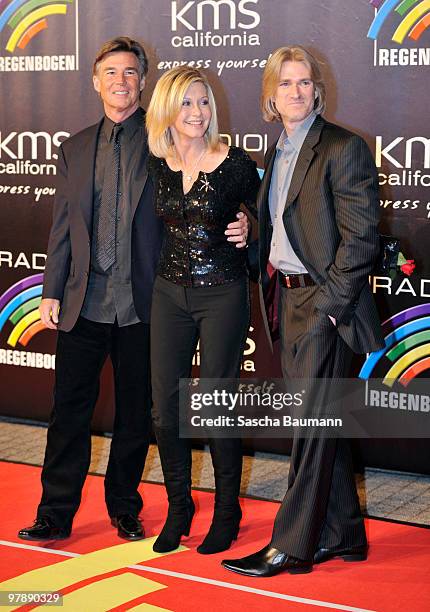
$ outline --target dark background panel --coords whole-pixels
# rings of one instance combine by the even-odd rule
[[[52,173],[4,172],[4,164],[31,162],[37,166],[54,164],[58,144],[67,136],[98,120],[102,114],[99,99],[92,86],[92,66],[95,53],[104,41],[116,35],[130,35],[145,43],[151,66],[141,104],[146,107],[158,76],[174,61],[199,62],[204,66],[215,91],[218,104],[220,131],[231,136],[232,143],[247,147],[261,168],[265,149],[279,135],[281,126],[262,122],[259,103],[262,63],[277,46],[299,43],[309,47],[321,61],[328,92],[327,117],[362,135],[375,155],[382,175],[400,175],[400,184],[381,185],[381,229],[401,239],[401,249],[407,258],[416,259],[417,269],[406,286],[402,273],[389,283],[389,289],[376,288],[375,293],[382,320],[411,306],[430,302],[429,226],[430,222],[430,186],[426,184],[408,185],[403,172],[430,174],[430,136],[428,128],[428,66],[374,66],[374,42],[366,37],[375,12],[367,0],[247,0],[234,0],[235,17],[225,2],[201,5],[200,1],[142,0],[74,0],[66,15],[48,17],[49,28],[35,37],[23,51],[6,52],[7,28],[0,33],[0,57],[48,56],[77,53],[79,71],[1,72],[0,137],[0,296],[19,280],[39,272],[49,233],[53,196],[39,190],[53,188],[55,179]],[[54,371],[0,364],[0,414],[46,422],[50,411]],[[356,445],[357,463],[429,473],[430,446],[422,440],[357,441]],[[252,323],[245,358],[253,367],[242,372],[243,377],[280,375],[278,347],[272,355],[262,327],[258,306],[258,294],[254,287]],[[8,321],[0,332],[0,358],[9,350],[37,352],[50,355],[55,353],[55,333],[43,330],[25,346],[10,347],[7,342],[12,326]],[[113,412],[111,370],[108,364],[103,373],[101,392],[93,424],[95,431],[109,431]],[[377,48],[409,49],[430,47],[430,28],[417,43],[407,39],[401,47],[390,39],[400,17],[393,13],[384,25],[376,43]],[[246,447],[289,452],[289,441],[248,441]],[[227,36],[223,45],[189,44],[197,36]],[[172,32],[172,13],[175,5],[179,11],[188,6],[176,30]],[[214,20],[213,7],[219,3],[219,24]],[[353,372],[359,371],[364,358],[357,357]],[[199,7],[202,11],[201,30],[197,22]],[[251,36],[258,37],[258,45],[249,44]],[[187,44],[176,45],[174,35]],[[13,186],[24,193],[9,193]],[[253,28],[245,28],[254,21],[259,23]],[[411,143],[414,137],[425,141]],[[397,139],[395,146],[385,149]]]

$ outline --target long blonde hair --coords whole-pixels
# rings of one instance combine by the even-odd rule
[[[295,62],[301,62],[309,68],[316,94],[314,108],[315,114],[323,114],[326,104],[326,90],[318,61],[314,58],[312,54],[303,47],[299,46],[287,46],[278,48],[269,59],[264,70],[263,77],[262,86],[261,107],[264,120],[270,122],[281,121],[281,118],[277,110],[273,100],[276,90],[279,84],[280,75],[283,63],[288,61]]]
[[[203,84],[207,92],[212,115],[206,134],[207,143],[210,150],[217,150],[220,141],[215,100],[212,89],[205,75],[197,69],[187,66],[180,66],[169,70],[162,75],[155,86],[148,108],[146,116],[146,123],[148,134],[148,142],[151,153],[157,157],[164,158],[172,154],[173,141],[170,128],[175,121],[181,109],[183,100],[188,89],[193,83],[199,82]]]

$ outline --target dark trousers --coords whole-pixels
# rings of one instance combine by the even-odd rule
[[[49,516],[59,526],[70,526],[80,503],[82,488],[90,465],[91,443],[90,425],[99,390],[99,381],[102,368],[109,355],[113,364],[115,388],[115,415],[109,460],[105,478],[105,497],[109,515],[116,516],[125,513],[138,514],[142,508],[142,499],[137,490],[141,477],[148,449],[150,434],[150,408],[149,325],[142,323],[121,327],[116,324],[96,323],[80,317],[71,332],[58,332],[53,412],[50,419],[42,478],[43,494],[38,510],[38,516]]]
[[[200,378],[235,378],[239,376],[241,359],[249,323],[250,312],[248,278],[244,278],[234,282],[218,286],[186,288],[158,276],[154,287],[151,318],[151,364],[152,370],[153,420],[156,431],[161,428],[178,432],[179,400],[178,396],[179,378],[190,378],[193,356],[200,339]],[[238,496],[241,471],[241,441],[236,439],[223,440],[211,439],[210,444],[217,488],[216,499]],[[159,436],[160,454],[169,458],[169,448],[164,448],[163,441],[166,437]]]
[[[359,546],[367,542],[357,494],[349,445],[346,440],[325,438],[306,438],[296,437],[293,442],[287,492],[276,517],[272,537],[272,545],[280,550],[303,560],[311,560],[315,551],[321,547],[330,548]],[[285,378],[341,378],[347,375],[352,355],[351,351],[338,334],[335,327],[326,314],[316,310],[313,305],[317,287],[289,289],[281,287],[280,292],[280,326],[282,370]]]

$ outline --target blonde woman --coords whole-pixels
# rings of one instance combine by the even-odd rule
[[[165,234],[153,297],[151,321],[151,356],[154,424],[169,502],[167,521],[153,547],[156,552],[167,552],[178,547],[182,535],[188,535],[194,510],[191,494],[191,450],[189,441],[178,437],[178,379],[190,377],[193,354],[200,339],[200,374],[202,378],[234,378],[238,376],[249,320],[249,291],[244,249],[224,234],[227,224],[235,219],[242,202],[255,214],[255,201],[260,182],[256,165],[241,148],[227,146],[220,141],[214,96],[206,77],[198,70],[185,66],[167,71],[157,83],[147,113],[148,142],[152,156],[149,163],[149,171],[154,181],[156,213],[164,220]],[[242,456],[240,439],[209,439],[216,489],[214,514],[209,532],[197,550],[204,555],[228,549],[238,533],[241,514],[238,498],[241,478]]]

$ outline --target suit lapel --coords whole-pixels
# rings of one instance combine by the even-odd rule
[[[146,132],[144,126],[142,126],[136,135],[136,140],[135,149],[133,157],[134,163],[134,169],[131,190],[132,201],[131,202],[131,213],[133,218],[144,189],[148,177],[147,164],[147,159],[148,153]]]
[[[261,186],[258,194],[257,203],[259,214],[259,225],[260,247],[261,254],[265,253],[262,257],[266,257],[266,252],[269,247],[271,238],[272,230],[269,206],[269,194],[274,162],[276,155],[276,145],[273,145],[273,147],[269,154],[268,162],[264,174]]]
[[[79,183],[77,193],[77,197],[80,208],[89,236],[91,232],[93,212],[94,176],[98,136],[103,120],[89,129],[86,140],[80,149],[77,153],[78,159],[78,169]]]
[[[263,316],[264,325],[271,349],[273,350],[272,342],[279,337],[278,332],[278,321],[277,317],[279,292],[278,289],[277,274],[269,262],[270,246],[272,233],[273,231],[271,220],[269,204],[269,195],[274,163],[276,156],[276,142],[268,152],[268,161],[259,194],[258,202],[260,225],[260,270],[261,274],[260,293],[260,300]]]
[[[285,208],[289,207],[296,199],[300,191],[312,160],[316,154],[314,148],[320,139],[321,131],[325,122],[321,116],[317,116],[309,131],[301,148],[295,167],[288,192]]]
[[[276,146],[274,146],[269,158],[267,166],[265,170],[262,182],[259,193],[258,200],[258,208],[267,206],[272,175],[274,162],[276,155]]]

